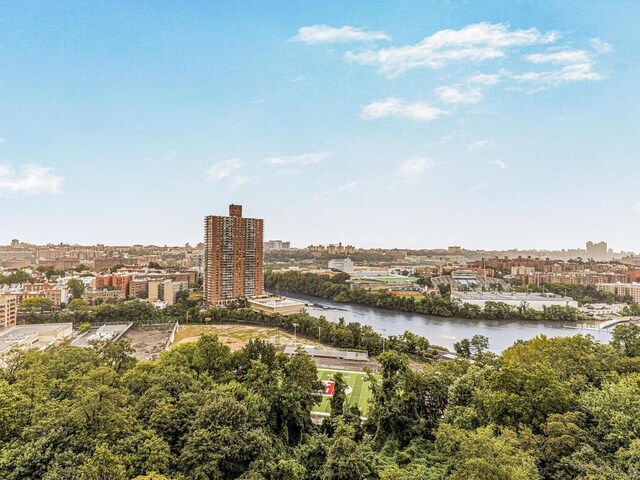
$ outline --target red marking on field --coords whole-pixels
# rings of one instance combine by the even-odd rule
[[[325,396],[333,396],[334,394],[335,386],[335,382],[333,381],[322,381],[323,388],[322,395]]]

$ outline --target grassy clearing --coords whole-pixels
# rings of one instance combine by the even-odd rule
[[[348,405],[355,405],[359,406],[363,416],[367,415],[369,408],[369,399],[371,396],[370,384],[364,372],[324,369],[318,368],[318,377],[320,381],[332,380],[335,373],[341,372],[352,391],[347,396]],[[314,408],[313,412],[324,414],[330,414],[330,397],[323,397],[322,402]]]

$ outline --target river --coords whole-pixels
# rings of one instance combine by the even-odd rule
[[[453,349],[453,344],[463,338],[469,338],[476,334],[484,335],[489,338],[491,351],[498,353],[510,346],[518,340],[526,340],[541,334],[549,336],[571,336],[577,334],[589,334],[601,342],[608,342],[611,338],[611,330],[598,330],[594,324],[561,324],[557,322],[544,322],[465,319],[457,317],[440,317],[382,309],[359,305],[336,303],[326,299],[279,291],[278,294],[301,300],[307,303],[306,311],[313,316],[324,316],[329,320],[337,322],[342,316],[347,323],[354,322],[372,326],[375,330],[388,336],[401,334],[407,330],[427,338],[431,343]]]

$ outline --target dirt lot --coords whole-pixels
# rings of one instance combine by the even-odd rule
[[[159,353],[163,351],[175,324],[169,324],[165,325],[131,327],[122,338],[130,340],[132,346],[135,350],[134,357],[140,361],[155,359]]]
[[[294,335],[275,328],[252,326],[233,324],[224,324],[222,325],[192,325],[180,326],[176,334],[174,345],[184,342],[191,342],[196,341],[202,334],[212,334],[217,335],[220,342],[228,346],[233,350],[238,350],[244,347],[250,339],[261,339],[283,348],[294,343]],[[296,342],[301,345],[320,345],[299,337]]]

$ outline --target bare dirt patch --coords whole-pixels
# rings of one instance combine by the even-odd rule
[[[200,336],[204,334],[211,334],[216,335],[221,343],[228,346],[232,350],[238,350],[242,348],[252,339],[261,339],[273,344],[279,348],[283,348],[294,343],[294,335],[276,328],[234,324],[218,324],[214,325],[181,325],[178,329],[174,344],[175,345],[185,342],[192,342],[197,341]],[[296,342],[300,345],[320,345],[316,342],[314,342],[298,337]]]
[[[166,324],[168,325],[147,326],[131,327],[122,338],[127,339],[131,341],[131,345],[135,350],[134,356],[138,361],[152,360],[156,358],[164,349],[175,324]]]

